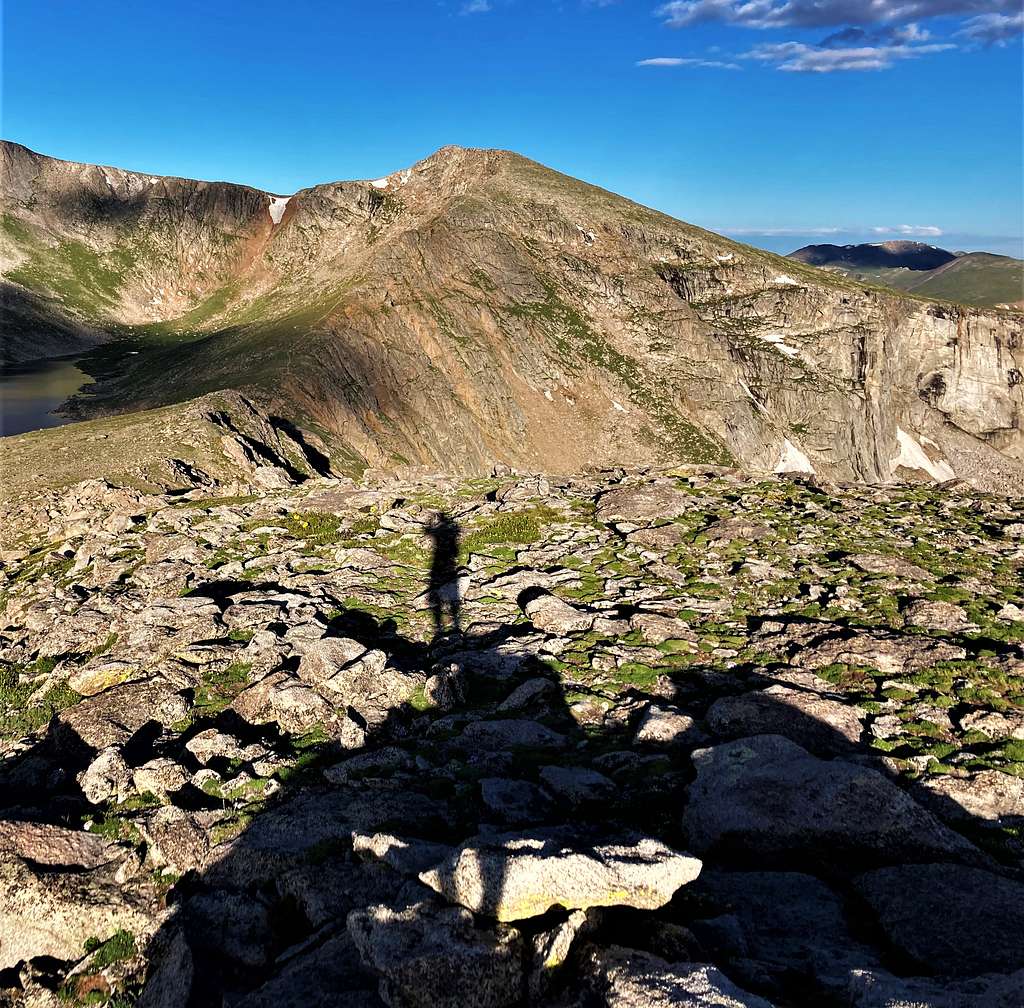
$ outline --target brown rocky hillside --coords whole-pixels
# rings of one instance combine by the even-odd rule
[[[1021,317],[892,294],[730,241],[503,151],[449,148],[384,179],[323,184],[283,198],[238,185],[160,177],[54,160],[7,142],[3,149],[6,356],[20,360],[100,341],[86,366],[101,378],[95,394],[77,405],[84,415],[168,405],[222,390],[239,390],[274,414],[340,443],[358,464],[388,468],[408,463],[473,473],[503,462],[534,470],[573,471],[586,464],[716,462],[763,470],[813,471],[826,478],[872,482],[902,476],[934,482],[957,477],[996,489],[1021,485],[1024,455]]]

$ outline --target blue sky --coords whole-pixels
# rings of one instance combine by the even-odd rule
[[[810,241],[852,242],[908,236],[940,245],[1024,254],[1021,0],[379,0],[364,2],[229,0],[6,0],[4,14],[2,135],[54,156],[166,174],[242,182],[282,194],[329,179],[376,177],[414,162],[446,143],[509,148],[688,221],[784,252]]]

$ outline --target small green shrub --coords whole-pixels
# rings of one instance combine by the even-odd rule
[[[211,715],[226,709],[234,698],[244,689],[248,682],[248,675],[252,667],[251,663],[235,661],[220,671],[206,671],[203,676],[203,681],[196,689],[194,703],[198,715]]]
[[[489,545],[506,544],[529,544],[539,540],[544,526],[559,518],[560,512],[544,505],[522,511],[502,513],[473,529],[463,538],[460,552],[463,559]]]
[[[92,936],[85,940],[84,949],[86,953],[95,953],[90,966],[101,969],[112,964],[132,957],[138,952],[134,934],[121,928],[105,941]]]

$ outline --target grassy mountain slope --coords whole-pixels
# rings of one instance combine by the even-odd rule
[[[933,271],[928,277],[908,288],[917,294],[975,305],[1021,305],[1024,301],[1024,261],[1005,256],[975,252],[965,254],[946,266]]]

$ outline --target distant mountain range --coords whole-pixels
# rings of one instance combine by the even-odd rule
[[[1024,261],[1006,256],[983,252],[953,252],[915,241],[890,241],[881,243],[848,245],[819,244],[806,246],[789,254],[789,258],[811,265],[841,272],[859,280],[877,283],[923,296],[951,300],[965,304],[992,307],[1018,307],[1024,304]]]

